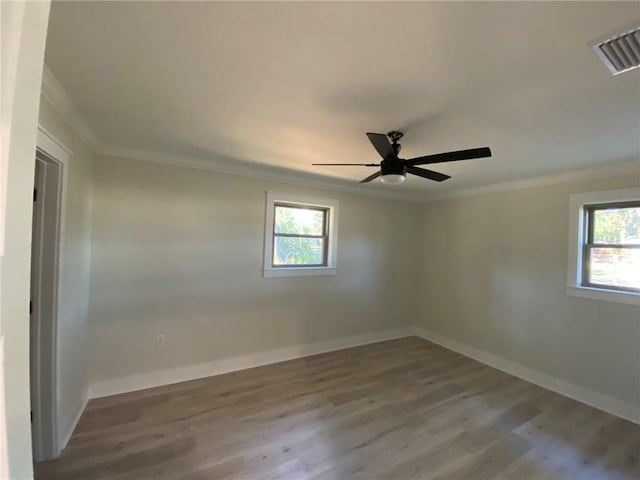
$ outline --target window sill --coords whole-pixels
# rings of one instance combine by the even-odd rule
[[[288,268],[284,268],[265,268],[263,271],[263,277],[266,278],[284,277],[305,276],[332,275],[336,274],[336,267],[296,267]]]
[[[585,298],[610,302],[629,304],[633,305],[640,306],[640,295],[632,292],[611,291],[610,290],[587,287],[566,286],[566,292],[568,295]]]

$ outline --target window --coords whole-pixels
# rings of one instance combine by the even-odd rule
[[[275,277],[301,275],[318,275],[335,274],[336,234],[337,202],[333,200],[272,192],[267,192],[267,205],[265,235],[264,277]]]
[[[640,292],[640,201],[631,202],[609,203],[585,206],[584,210],[586,231],[584,235],[585,241],[583,246],[582,285],[591,287]]]
[[[608,191],[572,195],[570,203],[570,225],[568,281],[567,294],[610,301],[640,305],[640,187],[620,190]]]
[[[273,244],[272,267],[327,267],[327,259],[328,233],[327,222],[329,215],[329,209],[325,207],[310,206],[276,202],[274,206]]]

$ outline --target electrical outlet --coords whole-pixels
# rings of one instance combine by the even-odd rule
[[[165,334],[157,334],[156,337],[156,342],[158,347],[163,347],[165,344],[166,338]]]

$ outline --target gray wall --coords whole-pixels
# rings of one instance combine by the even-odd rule
[[[418,205],[210,172],[123,159],[96,157],[94,168],[94,195],[91,284],[91,380],[95,382],[196,364],[284,347],[409,326],[415,315],[417,225]],[[261,277],[265,212],[265,192],[271,190],[339,199],[337,276],[266,278]],[[164,347],[155,345],[158,332],[167,335]]]
[[[631,405],[640,405],[640,309],[635,306],[568,296],[565,292],[567,281],[569,194],[628,187],[640,184],[638,176],[631,175],[439,201],[424,205],[421,216],[422,230],[421,306],[419,325],[429,331],[613,398]]]
[[[131,160],[97,157],[94,163],[94,194],[90,316],[91,382],[106,382],[313,342],[416,325],[431,332],[630,405],[640,404],[640,311],[634,306],[573,297],[565,293],[568,251],[568,210],[570,193],[637,186],[637,176],[614,177],[439,201],[421,205],[366,197],[268,181]],[[337,275],[324,277],[261,278],[266,189],[338,198],[340,207]],[[166,345],[158,348],[155,337],[159,333],[166,334]]]
[[[90,273],[92,170],[92,161],[93,155],[89,149],[53,108],[47,100],[41,97],[39,123],[61,143],[73,152],[68,164],[64,166],[64,209],[61,239],[58,320],[58,421],[59,437],[65,440],[69,436],[79,413],[88,397],[89,382],[87,373],[88,355],[88,317]]]

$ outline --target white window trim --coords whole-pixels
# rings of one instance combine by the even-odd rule
[[[584,206],[591,204],[636,200],[640,199],[640,187],[583,193],[570,195],[569,216],[569,230],[567,282],[566,293],[573,296],[611,302],[622,303],[640,306],[640,294],[632,292],[615,291],[606,289],[587,287],[581,285],[582,267],[582,246],[584,242]]]
[[[264,278],[277,277],[327,275],[336,275],[337,246],[338,200],[317,197],[277,192],[266,191],[266,200],[265,231],[263,274]],[[327,266],[313,267],[272,267],[274,207],[277,202],[282,202],[326,208],[329,210],[328,237]]]

